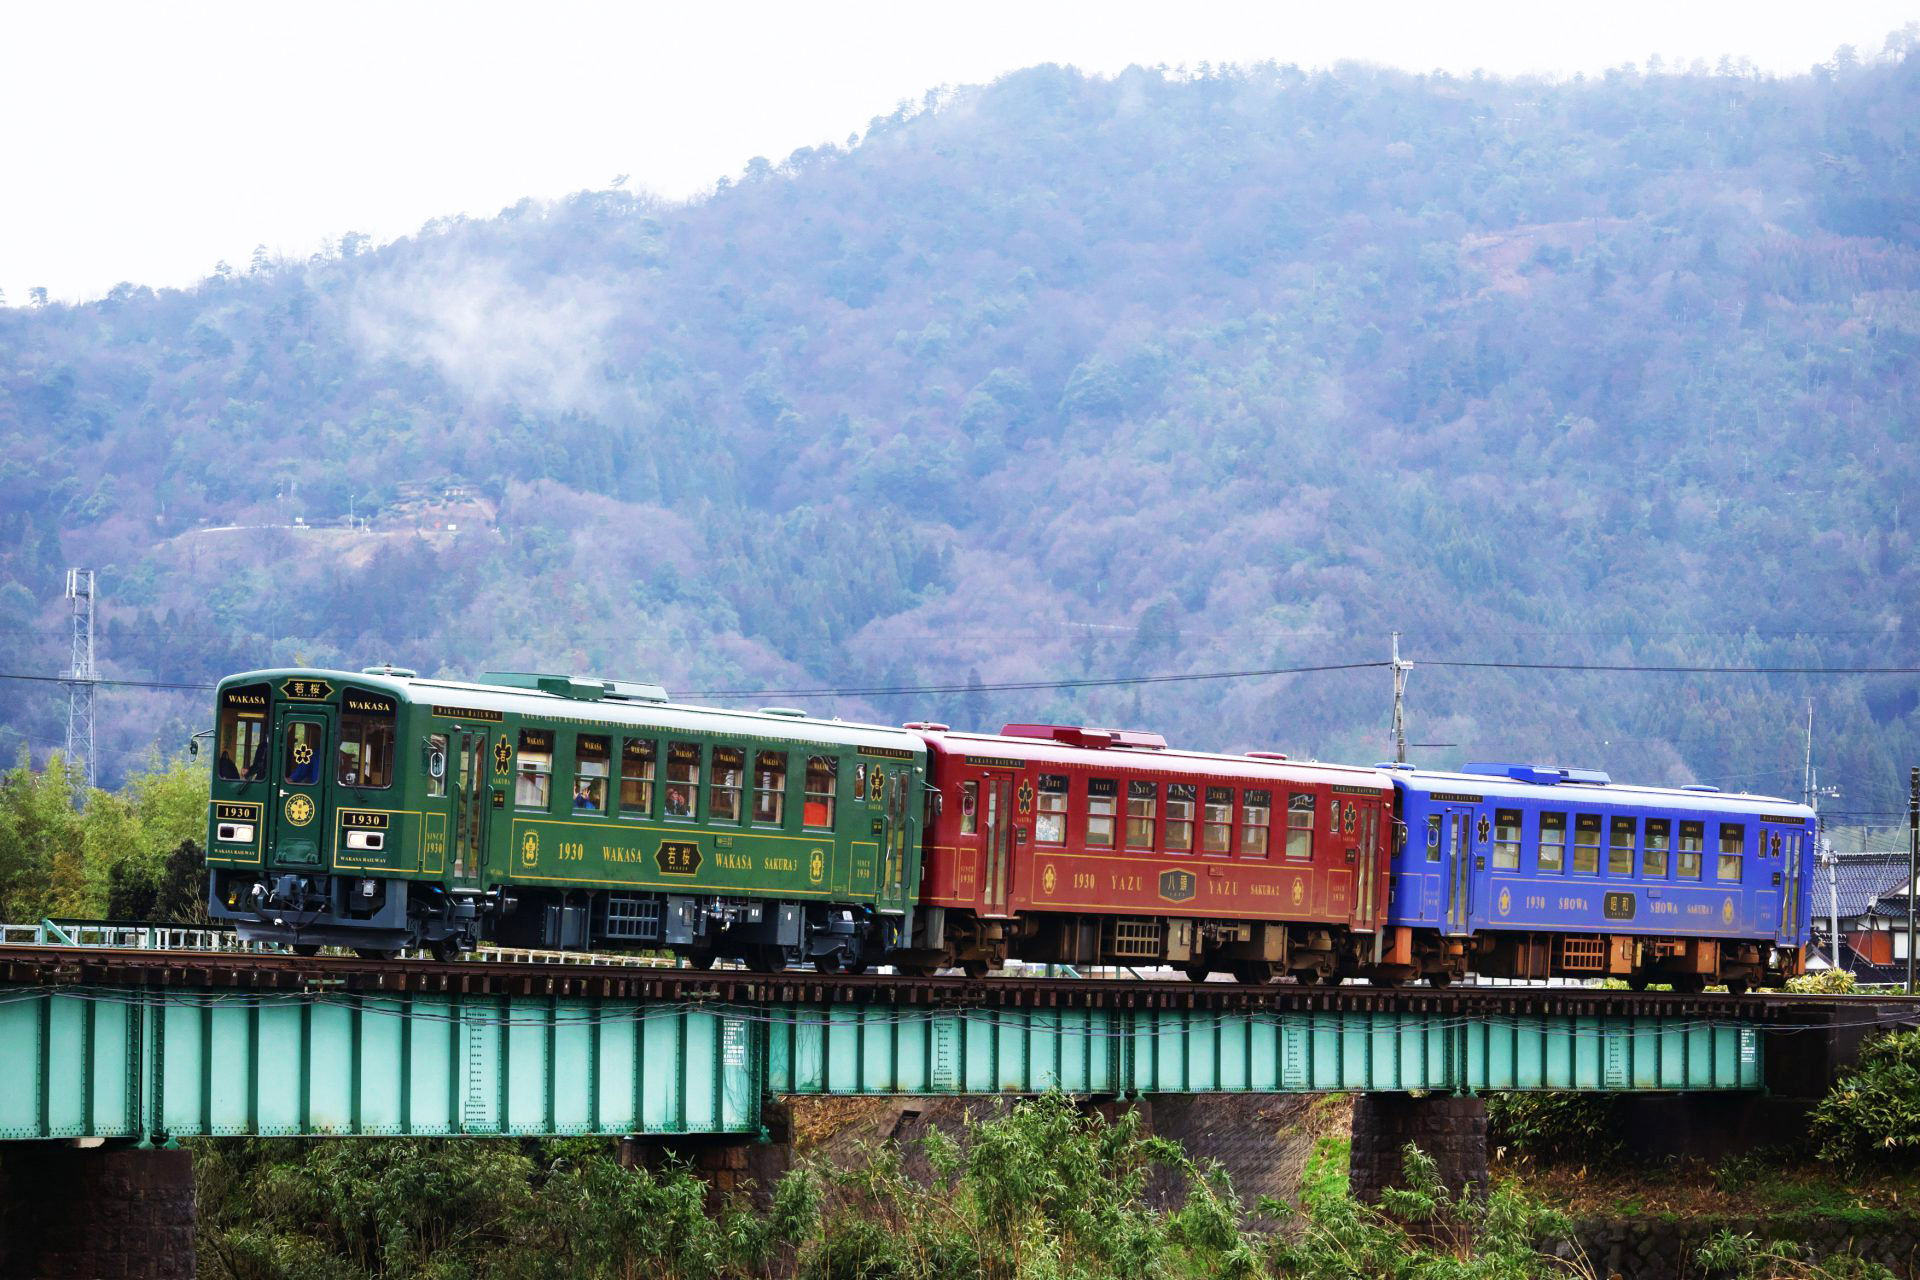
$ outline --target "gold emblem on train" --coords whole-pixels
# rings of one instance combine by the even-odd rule
[[[1509,914],[1511,907],[1512,896],[1509,888],[1503,886],[1497,902],[1499,912],[1503,917]]]
[[[540,843],[538,830],[530,828],[525,833],[522,839],[521,850],[522,861],[524,866],[530,868],[538,865]]]
[[[1301,906],[1305,900],[1306,888],[1304,879],[1297,877],[1292,881],[1291,902],[1296,907]]]
[[[818,885],[824,880],[825,860],[822,849],[815,847],[811,852],[809,860],[809,876],[811,883]]]
[[[1734,922],[1735,916],[1734,900],[1730,897],[1724,900],[1721,916],[1724,922],[1730,925]]]
[[[296,764],[304,766],[312,761],[314,753],[312,747],[306,743],[302,742],[295,745],[292,753]]]
[[[315,816],[315,807],[311,798],[303,793],[297,793],[289,797],[284,808],[285,817],[294,826],[303,827],[309,824]]]
[[[509,773],[513,752],[512,744],[508,736],[502,734],[498,740],[493,752],[496,774],[503,776]]]
[[[1049,862],[1044,865],[1042,879],[1043,891],[1050,896],[1054,893],[1057,882],[1057,874],[1054,864]]]

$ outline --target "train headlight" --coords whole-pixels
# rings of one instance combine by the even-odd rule
[[[251,823],[230,823],[224,822],[217,825],[216,832],[216,839],[221,842],[251,844],[255,839],[255,825]]]
[[[353,850],[379,851],[384,848],[384,832],[368,830],[348,830],[346,834],[346,847]]]

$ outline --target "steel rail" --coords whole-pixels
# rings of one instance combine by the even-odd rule
[[[1689,994],[1558,986],[1375,987],[1356,984],[1314,985],[1028,977],[912,977],[894,974],[757,973],[752,971],[589,967],[563,963],[400,960],[0,945],[0,983],[21,986],[86,986],[236,991],[539,996],[759,1005],[784,1004],[885,1006],[930,1009],[976,1008],[1267,1011],[1278,1013],[1402,1013],[1465,1018],[1552,1015],[1628,1016],[1788,1025],[1850,1009],[1871,1018],[1920,1017],[1920,998],[1893,995]]]

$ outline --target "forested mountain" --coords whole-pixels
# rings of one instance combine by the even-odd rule
[[[751,164],[707,198],[679,206],[612,189],[441,224],[384,247],[352,235],[307,263],[259,259],[184,291],[122,286],[95,304],[0,308],[0,671],[53,675],[65,665],[64,566],[100,566],[102,668],[114,676],[190,683],[265,663],[403,664],[442,674],[529,668],[659,679],[678,694],[1169,674],[1383,660],[1394,628],[1414,660],[1909,667],[1920,657],[1913,495],[1920,468],[1920,64],[1909,32],[1880,56],[1774,80],[1731,67],[1547,81],[1268,66],[1094,77],[1042,66],[875,120],[863,136]],[[1426,667],[1413,673],[1408,712],[1421,759],[1544,758],[1643,778],[1798,791],[1805,698],[1818,701],[1825,778],[1848,787],[1842,810],[1893,810],[1920,745],[1920,680],[1528,672]],[[997,726],[1004,718],[1126,723],[1193,745],[1373,760],[1386,755],[1390,679],[1381,670],[1058,691],[810,699],[823,713]],[[210,721],[206,695],[120,689],[101,694],[106,776]],[[0,716],[38,748],[61,735],[65,705],[44,686],[9,682]]]

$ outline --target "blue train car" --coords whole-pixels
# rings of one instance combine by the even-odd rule
[[[1805,894],[1814,851],[1814,814],[1800,803],[1701,787],[1663,788],[1615,784],[1605,773],[1543,766],[1475,763],[1454,774],[1385,765],[1396,786],[1398,819],[1386,931],[1374,977],[1388,982],[1422,976],[1439,985],[1470,971],[1499,978],[1620,977],[1636,990],[1656,981],[1688,991],[1723,982],[1735,995],[1755,986],[1778,985],[1800,969],[1811,920]]]

